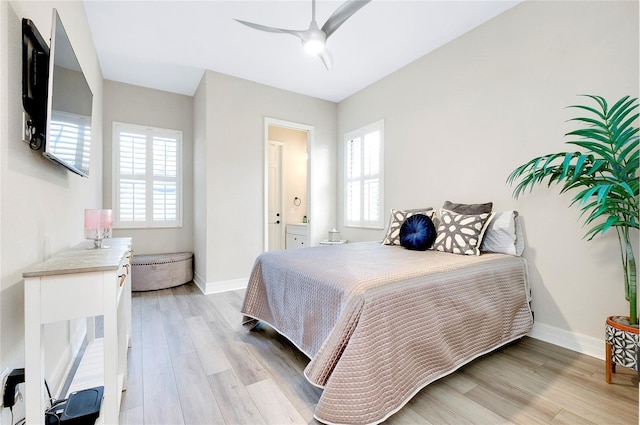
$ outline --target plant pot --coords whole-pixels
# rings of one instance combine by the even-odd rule
[[[615,370],[616,365],[618,365],[638,371],[638,366],[637,351],[639,340],[639,328],[626,325],[615,321],[613,316],[608,316],[606,323],[606,334],[605,338],[606,344],[606,368],[605,379],[607,383],[611,384],[611,375]]]

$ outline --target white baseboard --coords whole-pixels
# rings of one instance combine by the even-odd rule
[[[605,355],[604,345],[604,338],[600,339],[581,334],[576,333],[548,325],[539,322],[535,322],[528,336],[584,354],[603,360]],[[604,333],[604,325],[603,327],[603,335]]]
[[[194,282],[203,294],[211,294],[224,292],[241,289],[245,289],[247,286],[249,278],[245,278],[222,281],[212,282],[204,282],[198,275],[194,275]]]
[[[206,294],[206,281],[205,283],[199,274],[194,272],[194,274],[193,281],[203,294]]]

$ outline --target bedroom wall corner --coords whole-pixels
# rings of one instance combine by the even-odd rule
[[[308,125],[314,127],[314,139],[309,149],[312,180],[309,221],[313,220],[311,242],[317,244],[335,224],[336,152],[336,104],[331,102],[282,90],[228,75],[206,71],[206,96],[204,110],[206,123],[199,125],[201,131],[204,127],[206,144],[206,207],[206,274],[205,278],[207,291],[216,291],[227,287],[226,282],[242,279],[249,275],[256,257],[264,251],[264,233],[264,118],[268,117]]]
[[[207,190],[208,173],[207,160],[208,151],[207,146],[207,85],[208,72],[205,72],[198,86],[193,98],[193,161],[192,165],[193,173],[193,235],[194,257],[194,281],[200,290],[204,293],[206,292],[207,271],[207,255],[208,251],[207,238],[208,233],[207,218],[208,199]]]
[[[134,252],[139,255],[180,252],[193,252],[193,227],[194,207],[193,190],[194,186],[193,175],[193,135],[194,129],[193,98],[189,96],[112,81],[104,80],[104,182],[103,205],[107,208],[113,208],[113,161],[112,134],[114,122],[119,122],[182,131],[182,227],[176,228],[148,229],[113,229],[113,237],[132,237]]]

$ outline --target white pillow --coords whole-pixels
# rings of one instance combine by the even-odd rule
[[[524,240],[524,235],[521,220],[521,218],[517,212],[518,211],[514,211],[515,215],[515,220],[516,242],[516,255],[521,256],[524,250],[525,245]]]
[[[488,252],[500,253],[518,256],[522,254],[524,247],[524,243],[520,220],[517,211],[504,211],[500,212],[495,212],[493,220],[489,223],[482,242],[481,251]]]

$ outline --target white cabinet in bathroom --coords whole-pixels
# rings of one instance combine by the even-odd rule
[[[287,224],[286,229],[286,249],[301,248],[309,246],[308,243],[307,224]]]

